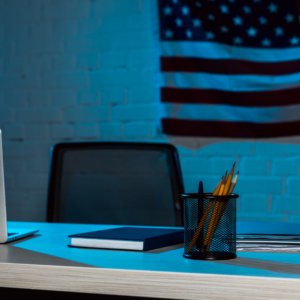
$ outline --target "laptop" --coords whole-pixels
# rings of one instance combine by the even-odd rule
[[[4,176],[3,160],[2,139],[2,133],[0,129],[0,243],[4,243],[8,242],[32,235],[39,231],[36,229],[8,229],[7,226],[6,205],[5,193]]]

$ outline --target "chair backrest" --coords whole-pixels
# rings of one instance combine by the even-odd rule
[[[48,222],[69,223],[105,224],[128,225],[165,226],[183,226],[182,209],[183,205],[180,196],[183,192],[183,184],[178,153],[175,147],[169,144],[102,142],[85,142],[81,143],[63,143],[55,145],[51,149],[47,220]]]

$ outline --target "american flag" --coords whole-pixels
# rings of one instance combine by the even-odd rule
[[[300,28],[298,18],[297,1],[290,0],[158,0],[159,43],[158,47],[160,52],[158,117],[161,131],[169,135],[241,138],[258,138],[300,135]]]

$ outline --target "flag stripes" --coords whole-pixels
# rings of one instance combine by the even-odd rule
[[[299,104],[300,102],[300,87],[298,88],[279,90],[274,93],[273,91],[243,92],[234,92],[211,89],[204,89],[180,88],[182,89],[165,87],[160,89],[162,103],[201,104],[219,104],[246,107],[275,107]]]
[[[247,107],[224,105],[209,105],[185,104],[165,103],[162,107],[162,117],[172,118],[198,120],[217,120],[237,122],[246,121],[244,122],[263,123],[273,123],[274,119],[278,122],[282,122],[295,121],[299,120],[300,112],[300,104],[296,105],[279,107]]]
[[[268,49],[267,48],[261,49],[245,47],[229,46],[228,45],[214,42],[189,42],[185,41],[181,42],[175,41],[161,41],[161,57],[187,57],[194,58],[217,59],[234,59],[258,62],[273,62],[297,60],[300,59],[300,47],[278,49],[274,48]]]
[[[161,72],[183,72],[196,73],[196,72],[217,74],[238,75],[246,75],[250,74],[259,75],[282,75],[294,73],[298,73],[300,69],[300,59],[296,60],[281,62],[253,62],[244,60],[230,59],[208,59],[194,58],[172,57],[161,57]]]
[[[162,120],[163,127],[165,131],[172,135],[191,136],[213,137],[236,138],[262,138],[299,135],[300,121],[276,123],[267,123],[263,124],[247,122],[210,121],[206,121],[184,120],[168,118]]]

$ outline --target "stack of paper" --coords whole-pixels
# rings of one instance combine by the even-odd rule
[[[289,252],[300,252],[300,224],[294,223],[281,223],[247,222],[238,222],[237,231],[237,251],[256,251]]]
[[[283,251],[300,252],[300,236],[266,235],[237,235],[237,250],[240,251]]]

